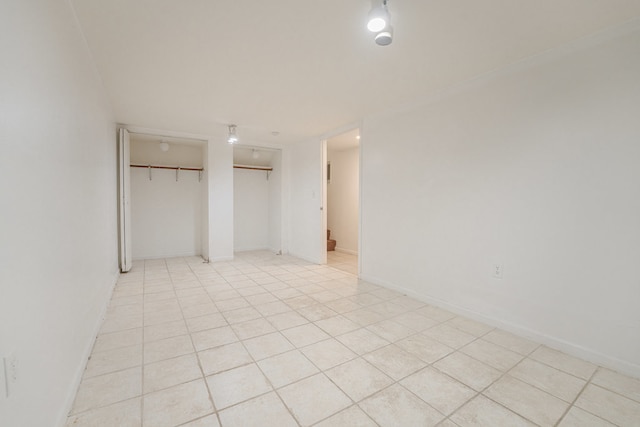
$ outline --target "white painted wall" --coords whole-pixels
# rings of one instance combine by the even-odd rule
[[[198,171],[180,171],[176,182],[176,172],[172,170],[152,169],[152,177],[150,181],[148,169],[131,168],[132,253],[134,259],[144,259],[168,257],[202,255],[202,183],[198,178]],[[163,153],[156,142],[138,141],[132,138],[131,147],[131,164],[145,164],[202,168],[203,158],[203,149],[199,146],[171,144],[169,151]]]
[[[0,84],[0,195],[0,355],[14,354],[18,361],[18,380],[12,385],[9,400],[0,400],[0,426],[60,426],[64,423],[118,273],[117,248],[117,190],[116,131],[111,110],[72,11],[66,1],[6,1],[0,11],[0,50],[3,55]]]
[[[207,177],[209,193],[208,206],[207,210],[209,216],[208,227],[209,231],[208,238],[208,244],[209,258],[211,262],[233,259],[234,247],[234,212],[233,199],[234,195],[233,180],[233,147],[224,141],[211,139],[208,143],[207,156]]]
[[[204,170],[202,176],[201,187],[201,220],[201,255],[205,261],[210,261],[209,245],[210,243],[209,234],[209,170],[208,163],[209,141],[203,145],[203,166]]]
[[[240,169],[234,169],[234,251],[241,251],[267,249],[269,242],[269,182],[266,177],[267,173],[263,171]]]
[[[331,179],[327,186],[328,227],[331,231],[331,238],[337,242],[336,250],[340,250],[354,254],[358,254],[359,188],[359,148],[354,148],[346,150],[328,150],[328,159],[331,165]]]
[[[269,214],[268,237],[268,248],[275,253],[282,251],[282,203],[283,199],[282,195],[283,191],[282,184],[282,157],[281,150],[273,153],[271,164],[273,170],[270,175],[268,183],[269,199]]]
[[[507,72],[475,82],[432,103],[390,115],[365,120],[363,128],[362,219],[362,277],[399,288],[411,294],[535,338],[559,348],[640,377],[640,128],[637,116],[640,99],[640,31],[609,40],[586,40],[562,53],[553,52]],[[504,264],[504,279],[492,278],[493,263]]]
[[[292,145],[284,150],[288,164],[288,182],[287,193],[289,197],[288,206],[291,213],[287,216],[288,226],[288,249],[290,254],[315,263],[322,263],[322,253],[326,254],[326,234],[322,236],[322,217],[320,209],[322,205],[322,153],[320,141],[314,140]]]

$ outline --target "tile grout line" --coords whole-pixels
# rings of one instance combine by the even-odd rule
[[[220,420],[218,411],[212,395],[199,357],[198,356],[196,347],[194,342],[192,333],[189,329],[186,318],[184,315],[183,307],[184,308],[180,302],[180,298],[176,294],[177,300],[180,307],[181,313],[194,353],[193,353],[199,368],[202,376],[202,380],[207,391],[208,397],[213,409],[213,413],[216,417],[218,424],[222,425]],[[201,287],[204,288],[200,279],[195,273],[189,264],[187,263],[189,270],[193,273]],[[215,305],[211,299],[210,295],[205,291],[208,299]],[[199,418],[203,418],[212,414],[206,414]],[[192,420],[186,422],[192,422]]]
[[[554,426],[558,426],[572,408],[575,407],[584,411],[594,416],[599,419],[603,420],[606,422],[616,425],[613,421],[607,420],[596,414],[595,414],[588,410],[580,407],[575,406],[575,404],[586,389],[590,385],[598,386],[597,384],[593,384],[592,381],[595,376],[600,369],[599,365],[590,376],[588,380],[586,380],[584,385],[568,407]]]
[[[298,426],[302,426],[298,420],[294,415],[291,410],[286,404],[274,386],[269,378],[267,377],[255,358],[251,353],[244,342],[246,340],[238,340],[244,349],[253,361],[253,363],[261,373],[272,389],[269,391],[242,401],[229,406],[225,410],[262,396],[274,392],[277,397],[280,401],[284,407],[291,416]],[[239,339],[236,332],[231,328],[233,332],[236,336]],[[238,367],[232,368],[223,372],[227,372]],[[239,366],[240,367],[250,365],[248,364]],[[285,335],[280,334],[286,339],[287,339]],[[283,354],[284,353],[279,353],[275,355]],[[267,322],[269,321],[263,317]],[[220,373],[218,373],[211,375],[216,375]],[[263,334],[258,336],[264,336]]]

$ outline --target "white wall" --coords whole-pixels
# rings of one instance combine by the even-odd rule
[[[322,218],[320,209],[322,205],[322,189],[321,185],[322,177],[322,154],[320,141],[308,141],[288,147],[284,150],[288,166],[287,180],[288,184],[286,193],[289,198],[287,205],[291,213],[286,217],[288,224],[287,242],[289,253],[311,262],[321,263],[323,251],[326,255],[326,234],[322,236]]]
[[[328,150],[328,159],[331,165],[331,179],[327,186],[328,227],[331,231],[331,238],[337,242],[336,250],[340,250],[357,255],[358,249],[359,194],[359,148],[353,148],[345,150]]]
[[[202,207],[201,216],[201,226],[202,224],[201,233],[201,255],[205,261],[209,261],[210,257],[209,246],[210,242],[209,235],[209,201],[210,197],[209,192],[209,170],[208,164],[209,141],[203,147],[203,166],[204,170],[202,176],[201,187],[201,209]]]
[[[212,140],[208,140],[207,157],[207,170],[206,177],[209,191],[208,208],[208,248],[209,258],[211,262],[233,259],[234,248],[233,201],[233,147],[224,141]]]
[[[152,169],[152,177],[150,181],[148,169],[131,168],[131,180],[132,250],[134,259],[143,259],[167,257],[202,255],[202,187],[205,183],[198,180],[198,171],[180,171],[176,182],[176,172],[172,170]],[[157,142],[137,141],[133,137],[131,144],[131,163],[202,168],[203,158],[203,147],[187,145],[172,144],[167,152],[162,152]]]
[[[525,334],[562,349],[640,377],[640,128],[637,116],[640,99],[640,31],[611,40],[584,41],[584,48],[566,49],[566,54],[551,53],[524,67],[481,80],[428,105],[363,121],[362,219],[362,277],[394,286],[424,299]],[[493,263],[504,264],[504,279],[495,279],[491,275]]]
[[[267,249],[269,242],[269,183],[266,176],[268,172],[262,171],[239,169],[234,169],[234,250],[239,251]]]
[[[0,50],[3,55],[0,84],[0,195],[0,355],[14,354],[18,361],[18,377],[7,400],[0,399],[0,426],[56,426],[64,423],[85,363],[118,273],[117,252],[117,192],[116,131],[111,110],[74,16],[66,1],[46,0],[22,1],[5,1],[0,8]]]
[[[269,189],[269,215],[268,238],[268,248],[275,253],[282,251],[282,203],[283,199],[282,194],[282,156],[280,150],[273,154],[271,165],[273,169],[270,175],[268,183]]]

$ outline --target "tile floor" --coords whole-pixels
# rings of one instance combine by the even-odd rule
[[[327,264],[331,267],[356,275],[358,274],[358,260],[357,255],[354,255],[342,252],[336,251],[327,251]]]
[[[524,339],[363,281],[344,271],[266,252],[239,253],[233,262],[207,264],[197,257],[138,262],[131,272],[120,277],[66,426],[226,427],[243,426],[446,426],[640,426],[640,381],[594,365]]]

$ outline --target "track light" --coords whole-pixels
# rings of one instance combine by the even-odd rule
[[[393,27],[389,24],[388,26],[381,31],[375,36],[375,41],[378,45],[383,46],[385,46],[390,45],[393,39]]]
[[[367,28],[372,32],[380,32],[388,25],[390,21],[390,17],[389,13],[387,9],[387,0],[383,0],[381,5],[375,7],[369,12],[368,19]]]
[[[238,137],[236,131],[237,126],[235,125],[228,125],[228,136],[227,141],[229,144],[233,144],[238,142]]]
[[[382,3],[378,6],[374,6],[372,10],[369,13],[367,27],[370,31],[376,33],[375,40],[376,44],[383,46],[391,44],[393,37],[393,28],[390,22],[390,15],[387,8],[387,0],[382,0]]]

